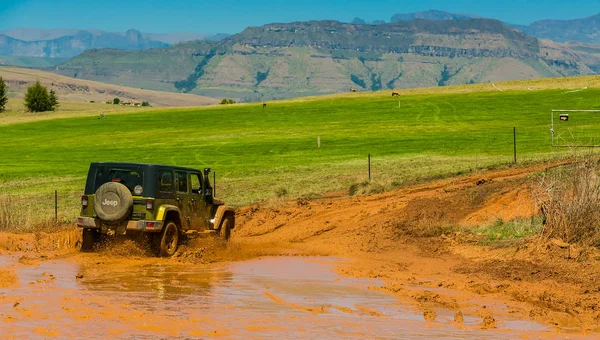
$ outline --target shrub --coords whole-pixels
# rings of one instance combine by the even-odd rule
[[[225,98],[219,103],[223,105],[228,104],[233,104],[237,103],[232,99],[229,99]]]
[[[112,103],[115,105],[121,104],[119,103],[121,102],[119,98],[114,98]]]
[[[352,184],[349,188],[349,195],[353,196],[359,194],[363,195],[368,194],[376,194],[381,193],[385,191],[385,187],[381,184],[373,181],[366,180],[361,182]]]
[[[149,107],[150,105],[148,101],[143,101],[141,104],[142,107]]]
[[[2,77],[0,75],[0,112],[2,112],[5,110],[5,106],[8,100],[7,96],[8,88]]]
[[[58,100],[58,97],[55,92],[54,90],[50,90],[49,97],[49,101],[53,111],[54,110],[59,106]]]
[[[55,93],[52,90],[49,94],[46,87],[42,86],[38,80],[36,83],[28,88],[24,99],[25,105],[29,111],[33,112],[54,111],[58,105],[58,101]]]
[[[287,196],[288,192],[288,190],[284,187],[278,187],[275,191],[276,196],[279,198],[286,196]]]
[[[548,238],[558,238],[568,243],[579,243],[591,246],[600,246],[600,179],[599,172],[600,168],[597,161],[589,159],[544,176],[541,181],[537,195],[540,202],[540,209],[544,217],[544,225],[541,234]]]

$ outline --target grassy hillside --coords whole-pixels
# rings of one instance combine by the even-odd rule
[[[578,92],[561,90],[485,92],[445,94],[408,94],[392,98],[387,91],[362,95],[268,103],[266,108],[253,104],[210,107],[199,109],[175,109],[110,116],[102,121],[92,117],[67,118],[5,125],[0,126],[0,192],[36,200],[46,200],[46,209],[51,206],[53,189],[59,189],[70,214],[75,213],[89,163],[93,161],[129,161],[174,164],[195,167],[212,167],[218,172],[217,191],[229,204],[242,205],[283,196],[292,197],[317,196],[329,191],[348,189],[350,185],[363,181],[367,175],[367,154],[372,154],[373,190],[380,190],[426,177],[460,173],[471,169],[511,163],[513,154],[513,127],[517,127],[518,161],[553,158],[564,155],[565,149],[551,148],[549,128],[550,110],[554,108],[600,109],[600,90],[589,89]],[[600,121],[572,117],[570,122],[593,134],[600,133]],[[322,143],[317,149],[317,137]]]
[[[138,87],[155,90],[175,92],[174,82],[187,78],[195,69],[198,64],[203,61],[205,56],[216,43],[205,41],[193,41],[177,44],[167,48],[138,51],[128,51],[109,49],[89,50],[74,58],[64,65],[59,66],[58,73],[71,77],[91,80],[127,86]]]
[[[107,84],[98,82],[71,78],[44,71],[11,67],[0,67],[0,74],[9,87],[9,96],[15,98],[22,98],[27,89],[27,87],[39,80],[45,86],[49,89],[54,89],[61,101],[82,102],[102,102],[111,101],[116,97],[126,101],[132,100],[140,102],[149,101],[152,106],[198,106],[218,103],[216,99],[196,95],[154,91]],[[17,109],[24,110],[22,106]]]

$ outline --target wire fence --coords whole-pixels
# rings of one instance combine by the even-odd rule
[[[238,176],[224,175],[218,179],[218,193],[229,205],[242,206],[277,198],[317,198],[330,191],[348,190],[352,186],[367,180],[379,183],[383,191],[399,185],[410,184],[417,180],[435,179],[444,176],[458,175],[481,169],[524,162],[549,161],[572,156],[595,154],[598,148],[553,148],[550,122],[536,126],[513,126],[485,131],[475,131],[471,134],[457,133],[451,137],[446,136],[442,141],[432,139],[430,147],[422,148],[423,141],[400,140],[396,143],[352,159],[325,163],[309,163],[304,166],[258,169],[255,173]],[[79,214],[81,191],[64,189],[58,184],[55,190],[43,193],[38,192],[12,195],[0,194],[0,230],[27,230],[36,225],[44,226],[65,223],[73,223]],[[321,144],[323,136],[319,136],[314,148],[327,148],[327,142]],[[416,152],[410,151],[416,141],[421,144]]]

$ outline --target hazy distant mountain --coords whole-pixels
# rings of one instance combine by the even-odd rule
[[[93,34],[98,34],[102,31],[94,30],[64,29],[47,29],[25,28],[18,28],[20,29],[4,30],[5,31],[0,30],[0,34],[5,35],[18,40],[27,41],[54,40],[54,39],[66,36],[73,36],[82,31],[86,31]]]
[[[427,11],[411,13],[397,13],[392,16],[390,22],[392,23],[410,21],[417,19],[434,20],[452,20],[467,19],[480,18],[474,15],[464,14],[459,14],[436,10],[429,10]],[[356,16],[351,22],[353,24],[373,24],[371,25],[386,24],[385,20],[376,20],[369,22],[362,19]]]
[[[351,23],[354,24],[371,24],[373,25],[384,24],[387,23],[383,20],[376,20],[369,22],[357,17],[355,17],[352,21]]]
[[[178,44],[168,48],[134,51],[108,50],[89,50],[60,66],[56,72],[69,76],[149,89],[185,92],[221,98],[226,97],[248,101],[342,92],[354,87],[359,91],[488,82],[507,80],[594,74],[600,67],[600,56],[580,51],[573,51],[564,45],[531,37],[499,21],[487,19],[438,20],[434,21],[419,19],[413,21],[374,25],[340,23],[336,21],[312,21],[250,27],[221,41],[197,41]]]
[[[430,10],[426,11],[413,13],[402,14],[400,13],[394,14],[391,18],[391,23],[409,21],[417,19],[436,20],[450,20],[469,19],[478,18],[478,16],[467,14],[459,14],[436,10]]]
[[[600,44],[600,14],[585,18],[570,20],[547,20],[537,21],[527,26],[518,26],[517,28],[530,35],[560,42],[564,42],[572,40],[590,44]]]
[[[145,34],[133,29],[123,32],[106,32],[98,30],[60,29],[47,30],[39,29],[23,28],[11,30],[0,31],[0,56],[17,56],[53,58],[70,58],[88,49],[101,48],[109,48],[129,50],[134,50],[165,47],[182,41],[199,40],[221,40],[227,37],[227,33],[214,35],[197,33],[167,33],[163,34],[151,33]]]
[[[0,34],[0,55],[13,56],[47,57],[56,58],[69,58],[77,55],[86,50],[94,48],[113,48],[127,50],[148,49],[168,46],[168,44],[145,37],[137,30],[131,29],[123,34],[119,33],[93,32],[87,31],[79,31],[73,35],[68,35],[48,40],[40,40],[26,41],[13,38],[5,34]]]
[[[191,33],[142,33],[142,35],[151,39],[162,42],[172,45],[178,43],[187,41],[200,40],[206,40],[217,41],[222,40],[231,35],[228,34],[221,33],[215,34]]]

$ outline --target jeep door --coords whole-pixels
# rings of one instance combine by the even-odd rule
[[[190,175],[192,192],[191,196],[192,196],[191,202],[193,218],[193,228],[197,230],[205,230],[209,229],[210,211],[209,212],[210,207],[206,203],[203,197],[202,192],[202,174],[198,172],[191,172]]]
[[[189,178],[189,172],[180,170],[175,170],[175,195],[177,203],[182,215],[181,217],[182,229],[187,230],[191,229],[192,225],[192,218],[193,214],[192,203],[192,199],[190,191]]]

